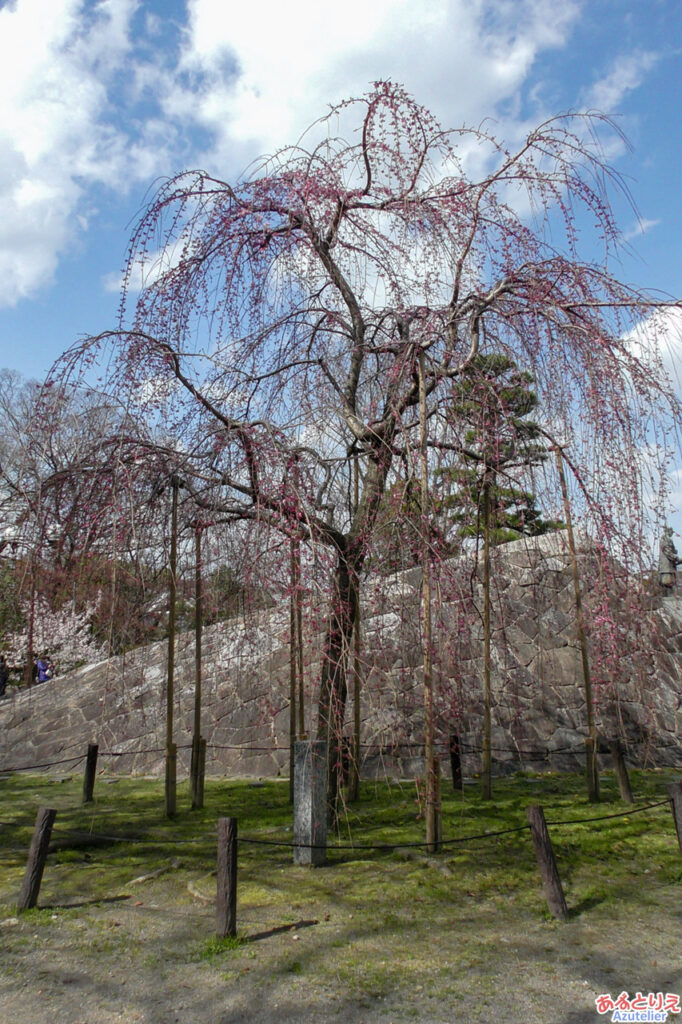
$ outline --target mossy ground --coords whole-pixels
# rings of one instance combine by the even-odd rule
[[[221,1024],[237,1020],[452,1021],[595,1021],[594,995],[605,991],[682,989],[679,937],[682,920],[682,862],[668,805],[598,821],[587,820],[624,812],[613,778],[603,776],[601,804],[587,804],[582,777],[529,774],[495,782],[493,801],[484,802],[474,784],[460,796],[443,785],[443,834],[446,841],[526,826],[525,807],[534,802],[544,806],[570,911],[568,924],[554,922],[546,908],[528,829],[447,845],[430,866],[392,851],[365,847],[422,842],[424,827],[415,783],[363,783],[361,801],[346,807],[326,867],[314,870],[293,866],[290,848],[251,844],[245,840],[292,841],[288,783],[207,780],[204,810],[190,811],[186,783],[178,787],[178,813],[172,821],[164,816],[163,779],[98,777],[93,804],[81,805],[82,780],[17,775],[0,779],[0,925],[13,918],[37,809],[49,805],[58,811],[38,908],[0,928],[5,971],[0,987],[0,1018],[7,1024],[27,1020],[18,999],[25,999],[31,971],[49,997],[43,1017],[38,1000],[32,1021],[77,1023],[67,999],[72,992],[91,1002],[82,1019],[89,1024],[118,1020],[170,1024],[184,999],[191,1012],[176,1016],[193,1024]],[[215,939],[214,909],[217,818],[235,816],[239,823],[238,939]],[[637,807],[665,799],[670,775],[653,772],[631,774]],[[573,818],[585,823],[551,825]]]

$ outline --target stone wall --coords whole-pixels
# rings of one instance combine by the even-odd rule
[[[572,573],[565,535],[561,533],[507,544],[495,551],[493,590],[493,749],[498,772],[524,767],[577,768],[581,763],[585,729],[585,707],[581,655],[577,641]],[[100,746],[100,767],[112,772],[161,773],[165,738],[166,644],[162,642],[44,683],[0,701],[0,770],[50,763],[55,771],[70,771],[92,740]],[[248,617],[205,628],[202,731],[208,743],[208,773],[267,776],[288,773],[289,685],[288,612],[265,608]],[[363,774],[416,774],[422,769],[423,705],[419,619],[420,571],[415,568],[384,581],[366,594],[363,606]],[[633,658],[637,629],[623,626],[618,668],[609,680],[596,683],[598,721],[604,735],[624,738],[632,764],[682,765],[678,739],[682,718],[682,600],[675,595],[652,597],[645,619],[652,621],[646,648]],[[479,770],[482,723],[482,588],[479,570],[467,559],[452,565],[460,590],[442,588],[433,606],[441,627],[435,658],[439,740],[446,769],[447,737],[455,730],[461,738],[466,772]],[[179,775],[188,771],[194,700],[194,639],[190,633],[179,638],[176,656],[175,740],[179,748]],[[306,652],[307,724],[314,723],[314,695],[321,651],[319,641]],[[581,579],[593,577],[594,551],[583,541],[580,552]],[[347,708],[347,722],[353,722],[352,700]]]

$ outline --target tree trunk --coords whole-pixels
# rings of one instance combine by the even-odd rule
[[[359,579],[366,552],[367,540],[371,535],[385,487],[392,456],[388,437],[384,444],[368,461],[362,494],[355,510],[350,532],[336,539],[337,564],[334,574],[331,600],[321,670],[318,715],[317,738],[327,743],[329,780],[328,785],[329,823],[333,826],[337,819],[342,763],[342,737],[347,696],[347,676],[359,589]]]
[[[342,771],[343,730],[347,697],[347,673],[357,602],[357,573],[351,570],[346,555],[340,551],[334,575],[332,595],[321,672],[317,737],[327,743],[328,777],[328,817],[330,826],[335,825],[338,815],[338,803]]]

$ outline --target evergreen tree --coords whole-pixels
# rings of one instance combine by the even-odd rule
[[[542,463],[548,454],[538,424],[527,418],[538,405],[538,399],[532,389],[533,378],[503,353],[476,356],[457,386],[452,412],[464,425],[459,465],[438,471],[441,490],[446,492],[440,500],[439,508],[450,512],[451,525],[460,537],[481,535],[487,516],[491,544],[499,544],[524,536],[536,536],[561,527],[561,521],[543,519],[533,493],[519,484],[518,477],[523,470]]]

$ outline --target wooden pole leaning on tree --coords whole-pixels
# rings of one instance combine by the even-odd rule
[[[82,803],[92,802],[94,797],[94,787],[98,756],[98,744],[92,743],[88,743],[84,776],[83,792]]]
[[[536,857],[542,880],[548,905],[551,913],[558,919],[564,921],[568,919],[568,910],[560,879],[549,833],[547,827],[543,809],[540,805],[532,805],[527,808],[527,816],[530,826]]]
[[[572,564],[576,613],[576,625],[581,654],[585,694],[588,734],[585,740],[586,758],[586,777],[589,802],[598,802],[600,797],[599,790],[598,755],[598,739],[595,722],[590,668],[576,552],[568,492],[564,470],[561,449],[557,445],[555,449],[559,480],[562,493],[568,540]]]
[[[167,817],[174,817],[176,810],[177,748],[173,741],[174,682],[175,628],[177,584],[176,574],[177,568],[178,494],[180,482],[174,475],[171,479],[172,502],[171,517],[170,587],[169,600],[169,619],[166,718],[165,777],[165,812]]]
[[[217,884],[216,917],[216,933],[219,938],[237,936],[237,858],[238,820],[234,818],[219,818],[218,823]]]
[[[56,809],[46,808],[40,808],[38,812],[34,832],[29,850],[27,864],[17,905],[18,912],[36,907],[49,846],[52,829],[57,813]]]
[[[430,556],[428,533],[428,471],[426,405],[426,391],[423,350],[419,355],[420,456],[422,541],[422,631],[423,653],[426,798],[426,844],[428,853],[439,852],[441,844],[440,766],[435,754],[434,706],[433,689]]]
[[[195,685],[193,735],[192,744],[190,776],[191,805],[193,809],[202,809],[204,804],[205,754],[206,742],[201,735],[202,669],[203,573],[201,545],[202,529],[200,524],[196,522],[195,527]]]

